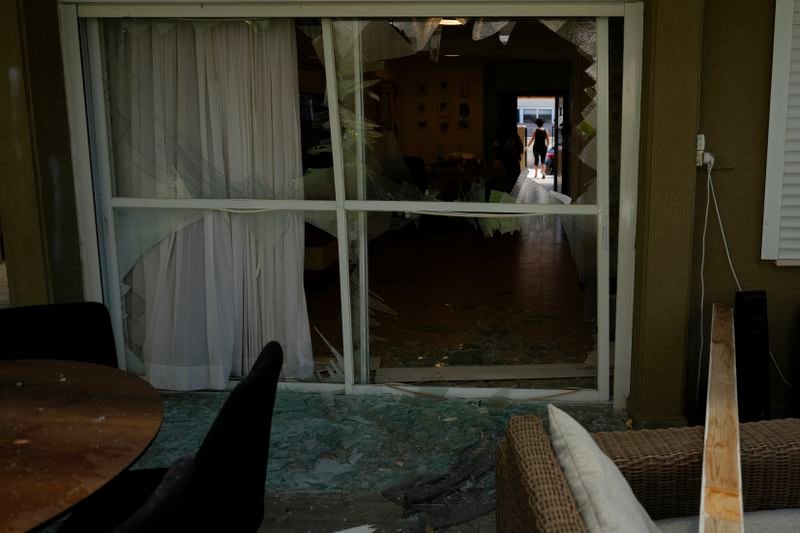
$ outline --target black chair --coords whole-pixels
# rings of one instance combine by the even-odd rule
[[[281,347],[277,342],[270,342],[264,348],[250,373],[240,382],[227,398],[195,456],[180,458],[168,469],[130,470],[80,504],[59,531],[88,533],[113,531],[117,533],[213,531],[226,532],[255,532],[264,518],[264,496],[271,424],[277,386],[283,359]]]
[[[0,359],[48,359],[73,360],[117,367],[116,349],[109,312],[103,304],[94,302],[69,303],[7,308],[0,310]]]
[[[420,157],[410,156],[404,156],[403,159],[415,183],[423,194],[430,184],[430,177],[427,171],[424,159]]]

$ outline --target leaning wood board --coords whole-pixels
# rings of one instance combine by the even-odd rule
[[[738,411],[736,381],[736,364],[732,308],[714,304],[712,318],[708,389],[707,399],[699,529],[700,533],[743,532],[743,510],[741,484]]]

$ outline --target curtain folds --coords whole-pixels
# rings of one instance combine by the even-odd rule
[[[295,26],[289,19],[264,22],[146,22],[125,20],[104,22],[105,53],[115,195],[142,198],[226,198],[301,199],[303,195]],[[302,213],[241,214],[215,211],[117,210],[117,243],[124,301],[127,346],[144,362],[146,376],[155,387],[178,390],[224,389],[230,375],[246,375],[266,341],[277,340],[285,347],[284,377],[302,379],[312,376],[313,360],[303,281],[304,229]]]

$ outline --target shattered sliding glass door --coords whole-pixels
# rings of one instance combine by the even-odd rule
[[[310,41],[321,32],[319,19],[186,20],[142,18],[86,20],[84,35],[89,45],[88,84],[92,98],[94,177],[105,256],[105,294],[122,339],[120,349],[129,370],[142,374],[157,388],[177,390],[226,389],[230,379],[246,375],[268,341],[277,340],[284,348],[284,380],[343,382],[341,316],[334,186],[325,100],[325,70]]]
[[[288,354],[282,378],[300,390],[334,390],[415,389],[420,385],[448,387],[463,396],[489,395],[495,389],[532,391],[526,398],[568,393],[570,399],[609,399],[619,193],[623,27],[620,8],[560,8],[561,18],[484,18],[478,17],[352,18],[355,8],[338,6],[326,13],[347,12],[341,18],[270,17],[271,7],[253,5],[242,18],[218,18],[187,8],[196,15],[162,20],[143,8],[122,19],[118,9],[98,7],[101,18],[80,18],[93,180],[103,271],[103,292],[119,337],[118,348],[127,366],[162,389],[221,389],[248,372],[264,343],[278,339]],[[521,99],[550,99],[552,108],[537,107],[535,116],[517,109]],[[588,10],[593,17],[567,17]]]
[[[608,394],[611,302],[609,298],[613,184],[619,182],[619,120],[622,46],[620,18],[535,19],[426,18],[333,20],[322,25],[334,44],[328,66],[334,65],[343,162],[355,379],[358,383],[595,390]],[[547,128],[521,124],[515,107],[521,95],[557,95],[562,107]],[[558,158],[560,180],[533,175],[534,156]],[[555,155],[554,139],[558,139],[561,149]]]

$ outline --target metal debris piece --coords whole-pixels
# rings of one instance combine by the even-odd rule
[[[387,489],[382,493],[386,498],[399,504],[407,509],[407,514],[418,514],[418,532],[430,527],[440,528],[467,522],[492,511],[495,507],[494,469],[495,465],[494,451],[496,444],[495,439],[483,438],[479,442],[462,450],[446,472],[427,476],[421,476]]]
[[[348,460],[349,465],[355,465],[361,458],[364,454],[360,452],[353,452]]]
[[[315,372],[318,379],[322,382],[344,382],[344,359],[340,352],[332,345],[316,326],[314,326],[314,330],[322,339],[334,357],[328,363],[326,369],[327,375],[323,375],[319,370]]]
[[[378,529],[371,525],[363,525],[343,530],[338,531],[335,533],[372,533]]]

